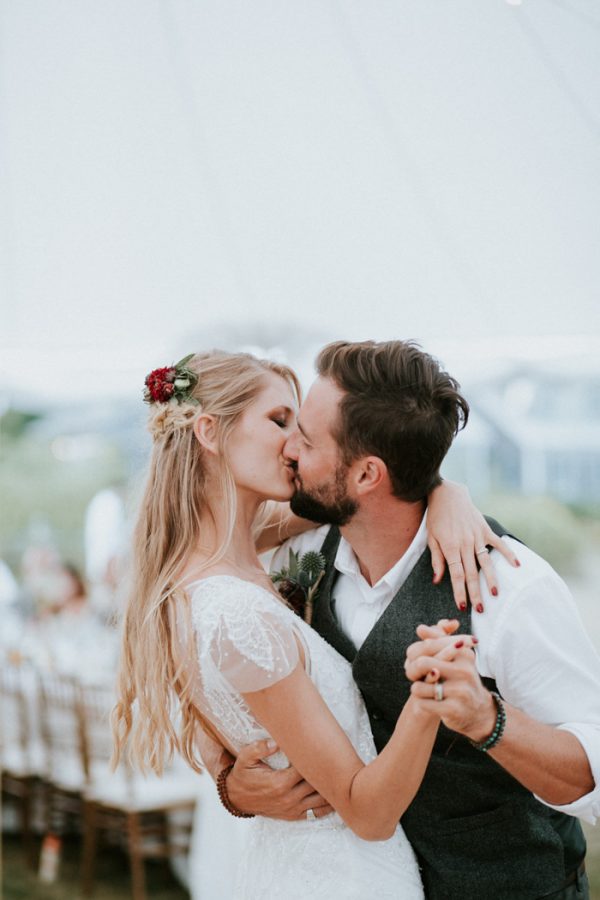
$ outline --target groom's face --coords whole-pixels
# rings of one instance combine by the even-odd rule
[[[343,393],[330,378],[317,378],[301,407],[297,422],[297,430],[292,433],[284,448],[284,455],[294,463],[296,469],[295,492],[291,500],[291,508],[294,513],[315,522],[340,525],[346,524],[357,510],[358,505],[348,492],[348,468],[343,464],[340,450],[334,435],[339,415],[339,406]]]

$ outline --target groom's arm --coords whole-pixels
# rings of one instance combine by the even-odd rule
[[[332,808],[299,774],[293,767],[279,770],[271,769],[263,760],[279,751],[272,741],[262,740],[254,742],[241,749],[237,759],[201,728],[198,737],[199,750],[205,767],[215,783],[222,770],[233,764],[233,768],[226,778],[226,789],[230,803],[240,812],[288,820],[305,819],[307,810],[311,808],[318,818],[332,813]]]
[[[454,639],[440,638],[418,642],[409,649],[407,674],[415,682],[412,690],[428,704],[437,704],[438,713],[448,727],[475,741],[485,740],[493,732],[497,712],[491,695],[482,684],[480,675],[494,678],[506,707],[506,728],[500,741],[488,753],[546,804],[592,822],[600,816],[600,660],[585,631],[567,586],[543,561],[521,547],[522,570],[504,581],[501,599],[488,601],[486,615],[472,618],[472,627],[479,641],[476,658],[471,651],[459,650],[455,661],[437,664],[431,657],[440,650],[440,640],[450,645]],[[444,682],[444,701],[431,700],[432,687],[417,683],[430,666],[438,667]],[[501,561],[498,572],[503,576]]]
[[[501,740],[488,753],[517,780],[546,803],[553,806],[561,806],[574,803],[594,791],[595,783],[588,757],[582,745],[572,733],[540,722],[504,701],[506,721]],[[419,697],[424,708],[437,713],[446,727],[480,745],[492,735],[496,724],[497,708],[490,692],[485,688],[477,671],[474,653],[461,650],[451,662],[435,656],[422,655],[424,647],[414,645],[409,649],[413,658],[407,668],[408,677],[417,679],[412,688],[413,695]],[[421,681],[433,666],[438,670],[443,686],[443,701],[434,700],[432,686]],[[427,647],[428,652],[444,645],[454,639],[437,640]]]

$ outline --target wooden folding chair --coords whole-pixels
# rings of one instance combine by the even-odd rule
[[[136,775],[124,760],[113,773],[110,769],[113,744],[109,718],[115,700],[113,692],[106,687],[81,685],[82,743],[82,761],[86,774],[86,785],[84,793],[84,840],[82,870],[82,891],[85,897],[92,894],[98,832],[102,832],[107,840],[122,847],[129,854],[133,900],[146,900],[144,858],[165,858],[188,852],[191,823],[198,789],[190,775],[167,770],[163,777]],[[184,810],[188,818],[176,826],[171,813]]]
[[[79,826],[83,813],[83,792],[85,777],[81,759],[81,717],[79,708],[80,696],[77,682],[73,677],[42,670],[38,674],[40,727],[45,756],[46,808],[46,833],[61,834],[69,819],[74,819]]]
[[[31,705],[35,700],[35,671],[23,663],[19,665],[3,662],[0,668],[0,768],[3,794],[17,800],[19,807],[20,828],[26,857],[30,866],[34,868],[36,863],[32,827],[33,806],[37,797],[43,766],[41,746],[31,733],[29,716]]]

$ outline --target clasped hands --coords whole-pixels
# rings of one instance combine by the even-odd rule
[[[405,670],[407,677],[412,681],[411,692],[413,703],[424,714],[438,717],[446,727],[476,742],[484,741],[493,731],[496,715],[496,709],[492,696],[483,684],[476,667],[475,650],[477,639],[471,635],[456,634],[459,622],[443,619],[433,626],[421,625],[417,628],[418,641],[409,646],[406,657]]]
[[[473,636],[455,634],[459,624],[456,620],[440,620],[435,626],[420,625],[417,629],[418,640],[408,648],[405,667],[407,677],[412,681],[411,691],[413,702],[424,715],[437,717],[449,728],[476,742],[484,741],[494,729],[496,713],[493,698],[483,685],[476,668],[474,648],[477,642]],[[273,770],[263,761],[279,750],[273,741],[259,740],[242,748],[227,781],[229,799],[238,809],[277,819],[294,820],[306,818],[306,811],[310,808],[318,819],[334,811],[293,766],[280,770]],[[435,685],[441,685],[443,699],[435,699]]]

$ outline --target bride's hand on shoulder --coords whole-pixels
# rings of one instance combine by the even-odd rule
[[[447,564],[457,608],[462,611],[466,610],[468,599],[476,612],[483,612],[483,604],[479,584],[478,565],[483,573],[491,594],[496,597],[499,592],[494,565],[489,555],[489,548],[497,549],[514,567],[519,565],[517,558],[510,548],[492,530],[481,513],[472,502],[468,489],[463,485],[445,480],[429,494],[428,501],[427,525],[428,533],[428,544],[431,552],[434,584],[441,583]]]

